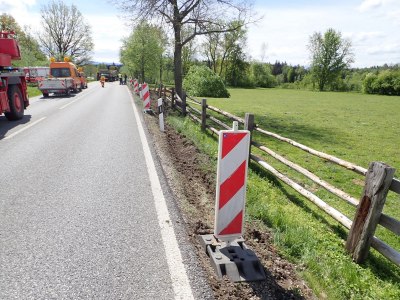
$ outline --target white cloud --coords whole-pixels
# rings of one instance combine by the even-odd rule
[[[400,44],[400,43],[388,43],[388,44],[372,47],[366,51],[368,52],[366,53],[373,55],[395,54],[399,54]]]
[[[383,5],[385,1],[383,0],[364,0],[359,7],[359,10],[362,12],[368,11],[374,9],[375,9],[382,6]]]
[[[6,13],[14,17],[17,22],[20,26],[28,25],[37,24],[39,19],[39,15],[29,10],[36,4],[36,0],[0,0],[0,6],[2,9],[2,13]]]
[[[384,33],[380,31],[372,31],[366,32],[362,31],[360,32],[350,32],[344,35],[344,37],[348,38],[352,41],[353,45],[361,44],[365,43],[370,42],[370,41],[375,42],[382,39],[386,37],[385,33]]]
[[[127,29],[127,27],[123,20],[117,16],[113,15],[85,15],[85,19],[88,21],[92,28],[93,39],[95,43],[94,55],[94,59],[99,61],[114,62],[119,62],[119,50],[122,44],[121,40],[130,33]]]

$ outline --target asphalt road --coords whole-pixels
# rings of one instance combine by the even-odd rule
[[[4,116],[0,116],[0,299],[211,299],[211,293],[183,229],[178,226],[182,223],[158,166],[159,162],[153,159],[152,151],[146,142],[146,130],[141,127],[140,109],[135,111],[131,97],[126,86],[110,83],[103,89],[95,81],[84,91],[71,97],[33,98],[23,120],[16,122],[7,122]]]

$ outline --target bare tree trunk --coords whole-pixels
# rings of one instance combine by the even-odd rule
[[[183,82],[182,78],[183,74],[182,67],[182,52],[181,31],[181,24],[175,22],[174,27],[175,42],[174,53],[174,68],[175,90],[179,97],[182,97],[182,93],[183,89],[182,86]]]

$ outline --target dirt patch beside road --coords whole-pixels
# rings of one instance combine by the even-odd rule
[[[246,283],[232,283],[226,278],[219,280],[212,268],[208,257],[198,240],[198,234],[212,234],[214,221],[215,183],[216,175],[201,169],[202,162],[208,159],[205,155],[201,154],[191,141],[179,134],[170,127],[165,125],[165,133],[161,133],[158,126],[158,117],[145,114],[145,121],[158,156],[159,156],[170,187],[177,201],[185,222],[190,239],[196,249],[199,258],[207,274],[216,299],[316,299],[312,292],[296,274],[296,266],[282,258],[272,244],[272,236],[264,225],[256,222],[246,223],[244,239],[246,244],[255,252],[264,267],[267,277],[265,281]]]

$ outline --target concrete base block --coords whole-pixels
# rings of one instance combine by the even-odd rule
[[[218,277],[221,278],[225,275],[234,282],[251,281],[257,281],[264,280],[266,277],[263,266],[261,264],[255,253],[246,246],[242,238],[237,239],[228,244],[226,242],[220,241],[212,235],[200,235],[199,238],[201,244],[210,258],[211,263]]]

